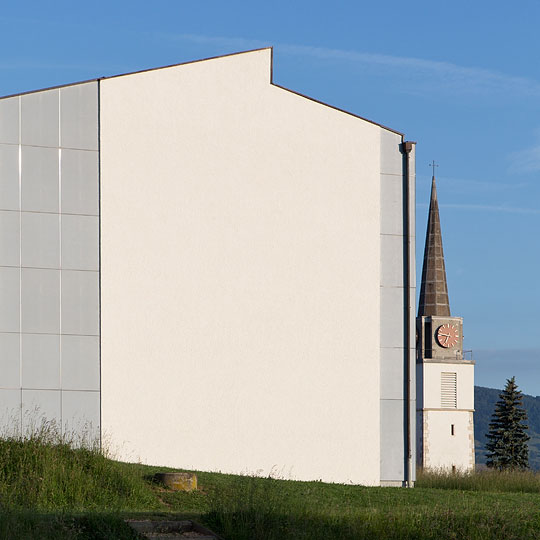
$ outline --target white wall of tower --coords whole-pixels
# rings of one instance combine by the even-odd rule
[[[426,410],[423,417],[423,443],[424,447],[423,458],[423,465],[424,469],[464,472],[474,469],[474,444],[473,411],[459,410]]]
[[[423,398],[424,408],[429,409],[441,409],[441,373],[448,372],[457,374],[457,409],[466,410],[470,410],[474,409],[474,364],[429,363],[425,363],[423,368],[424,372],[423,378],[424,382]]]
[[[474,364],[431,362],[426,362],[417,366],[422,372],[421,379],[423,383],[423,411],[422,416],[419,420],[422,425],[418,426],[422,432],[421,439],[423,448],[420,464],[427,469],[440,469],[462,471],[474,469],[474,434],[473,423],[474,401]],[[456,373],[457,391],[456,407],[443,407],[441,379],[443,373]]]

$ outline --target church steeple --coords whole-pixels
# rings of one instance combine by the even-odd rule
[[[449,303],[435,177],[433,173],[430,205],[424,256],[417,328],[417,397],[418,411],[417,420],[418,444],[417,448],[418,464],[425,469],[471,472],[475,465],[474,440],[474,361],[463,356],[463,318],[451,316]]]
[[[450,312],[444,258],[441,230],[436,188],[435,177],[433,174],[432,181],[431,196],[425,246],[419,303],[418,316],[450,316]]]

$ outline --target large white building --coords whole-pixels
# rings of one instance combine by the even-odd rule
[[[379,485],[403,485],[414,481],[415,376],[414,145],[397,132],[273,84],[271,48],[11,96],[0,99],[0,414],[4,428],[24,432],[43,417],[55,420],[66,433],[90,427],[120,459],[194,469],[241,473],[275,473],[283,477]]]

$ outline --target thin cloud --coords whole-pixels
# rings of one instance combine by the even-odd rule
[[[540,171],[540,144],[538,144],[529,148],[509,154],[511,163],[510,169],[514,172],[536,172]]]
[[[526,394],[534,396],[540,394],[540,349],[531,348],[523,349],[473,349],[473,357],[476,362],[475,381],[476,385],[494,388],[502,388],[507,378],[515,376],[520,389]]]
[[[536,209],[523,207],[512,207],[501,205],[464,204],[450,204],[446,203],[444,204],[439,204],[439,208],[449,208],[467,210],[496,212],[520,214],[527,214],[540,215],[540,209]],[[427,204],[418,202],[417,207],[421,208],[429,206]]]
[[[450,187],[455,190],[462,192],[478,191],[487,189],[488,187],[491,192],[496,191],[503,191],[527,188],[530,186],[530,182],[502,182],[495,180],[480,180],[451,177],[441,177],[437,176],[437,183],[438,187],[444,186],[446,188]],[[431,184],[426,181],[431,179],[431,175],[423,175],[417,174],[416,176],[417,180],[425,180],[424,185],[430,188]]]
[[[31,62],[21,61],[22,62],[4,63],[0,63],[0,70],[18,70],[22,69],[29,70],[27,69],[38,70],[54,70],[58,69],[75,70],[85,71],[91,69],[102,69],[102,67],[92,66],[80,64],[64,64]]]
[[[248,49],[254,49],[266,47],[273,45],[270,42],[253,39],[218,37],[194,34],[172,34],[160,33],[159,35],[162,37],[173,40],[182,40],[202,44],[212,44],[223,48]]]
[[[518,357],[523,358],[524,361],[536,362],[540,368],[540,348],[520,348],[498,349],[481,348],[474,351],[485,356],[489,356],[493,358],[499,359],[514,358]]]
[[[293,54],[308,55],[323,59],[330,59],[345,60],[359,64],[368,64],[384,66],[391,68],[404,69],[431,77],[435,76],[439,78],[441,82],[450,83],[460,86],[462,90],[481,92],[488,91],[496,91],[503,92],[509,90],[522,94],[540,96],[540,83],[524,77],[517,77],[482,68],[460,66],[452,63],[428,60],[415,57],[406,57],[358,52],[356,51],[315,47],[283,45],[280,50]]]
[[[540,209],[536,209],[521,207],[513,207],[493,205],[469,204],[440,204],[441,207],[469,210],[482,210],[487,211],[508,213],[525,214],[540,214]]]
[[[540,97],[540,83],[532,79],[514,76],[491,70],[475,67],[466,67],[447,62],[427,60],[419,58],[368,53],[349,50],[289,44],[275,44],[276,51],[284,54],[311,57],[323,60],[329,59],[347,62],[356,66],[382,68],[394,74],[398,73],[408,80],[413,80],[414,84],[408,88],[410,92],[421,93],[436,86],[441,90],[470,94],[492,95],[497,94]],[[189,41],[195,43],[216,45],[222,48],[245,49],[269,46],[270,42],[256,39],[234,38],[189,34],[161,34],[165,39]]]

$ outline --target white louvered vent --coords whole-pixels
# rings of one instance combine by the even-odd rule
[[[457,373],[453,372],[441,372],[441,408],[457,408]]]

